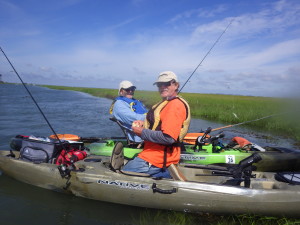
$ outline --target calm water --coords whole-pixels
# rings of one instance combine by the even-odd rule
[[[28,224],[32,225],[37,224],[49,225],[57,224],[62,225],[85,224],[92,225],[96,224],[105,225],[126,225],[141,224],[142,219],[151,220],[159,213],[162,217],[166,217],[169,212],[145,209],[141,208],[112,204],[89,200],[53,192],[21,183],[9,178],[2,174],[0,177],[0,220],[3,225],[14,224]],[[109,120],[108,110],[112,100],[93,97],[87,94],[71,91],[65,91],[53,90],[36,86],[29,86],[30,90],[52,126],[57,133],[67,133],[76,134],[82,137],[99,137],[122,136],[122,131],[114,123]],[[47,124],[23,86],[19,85],[6,84],[0,86],[0,149],[5,150],[9,149],[9,139],[19,134],[27,135],[48,136],[53,134]],[[241,136],[246,138],[250,141],[263,146],[270,145],[278,145],[286,147],[293,147],[293,140],[283,140],[279,137],[266,138],[269,134],[237,127],[237,128],[224,130],[226,137],[225,141],[235,136]],[[190,132],[197,132],[210,126],[214,128],[224,126],[224,124],[214,123],[206,121],[193,119]],[[168,224],[158,218],[151,224]]]

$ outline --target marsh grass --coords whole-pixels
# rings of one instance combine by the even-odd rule
[[[260,224],[267,225],[291,225],[300,224],[300,220],[298,219],[291,219],[283,217],[282,218],[253,215],[233,215],[229,216],[221,216],[221,219],[209,224],[216,225],[262,225]]]
[[[259,225],[263,224],[266,225],[293,225],[300,224],[300,219],[289,218],[281,217],[276,217],[253,215],[246,214],[240,215],[216,215],[208,213],[201,213],[193,214],[189,213],[179,212],[160,210],[145,210],[142,214],[141,212],[137,218],[136,214],[133,218],[134,224],[143,225],[197,225]]]
[[[246,121],[253,121],[245,124],[243,125],[276,134],[280,134],[285,137],[289,137],[298,140],[300,143],[300,131],[299,108],[294,106],[299,106],[299,100],[295,99],[274,98],[266,97],[243,96],[229,95],[206,94],[190,93],[182,93],[181,95],[188,101],[191,109],[192,118],[198,118],[220,122],[230,125],[246,122]],[[45,87],[63,90],[71,90],[83,92],[99,97],[114,99],[117,95],[117,89],[88,88],[42,85]],[[140,100],[149,108],[161,99],[157,91],[141,91],[137,90],[135,93],[135,98]],[[253,120],[269,116],[270,117],[256,121],[252,120]]]
[[[146,210],[142,212],[144,213],[139,214],[139,217],[134,216],[133,218],[134,224],[143,225],[174,225],[182,225],[197,224],[199,223],[194,223],[194,217],[185,213],[181,212],[169,211],[166,212],[161,210]]]

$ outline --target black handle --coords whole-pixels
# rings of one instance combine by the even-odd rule
[[[152,187],[153,191],[153,193],[157,193],[156,192],[163,194],[169,194],[176,193],[177,191],[177,189],[175,188],[169,190],[165,190],[158,188],[157,189],[156,183],[153,183]]]

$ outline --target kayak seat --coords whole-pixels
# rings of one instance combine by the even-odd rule
[[[111,169],[116,172],[131,176],[146,177],[150,177],[150,175],[149,174],[134,172],[126,171],[122,171],[122,168],[124,164],[124,158],[123,147],[124,147],[122,142],[117,142],[115,145],[113,150],[112,153],[110,164]]]
[[[184,175],[179,169],[177,165],[173,164],[171,164],[168,168],[169,171],[173,179],[177,181],[187,181],[187,179]]]
[[[129,137],[129,133],[132,133],[133,135],[133,131],[132,131],[125,126],[121,121],[116,119],[115,117],[110,117],[112,118],[108,118],[112,121],[117,123],[123,132],[126,138],[128,146],[131,147],[138,148],[142,148],[143,146],[143,142],[135,142],[130,140]]]
[[[124,164],[124,158],[123,147],[124,147],[122,142],[116,142],[116,143],[112,152],[112,155],[110,161],[110,165],[112,169],[112,170],[116,171],[120,171],[122,167]]]
[[[277,181],[284,182],[294,185],[300,185],[300,173],[298,172],[278,172],[275,174],[275,178]]]

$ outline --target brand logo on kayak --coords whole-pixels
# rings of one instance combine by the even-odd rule
[[[206,158],[207,157],[193,155],[187,154],[181,154],[180,158],[183,160],[189,160],[193,161],[200,160],[205,160]]]
[[[123,188],[139,190],[150,190],[150,186],[146,184],[140,184],[125,182],[118,181],[104,180],[98,180],[97,183],[100,184],[104,184],[118,187]]]

